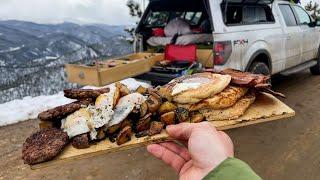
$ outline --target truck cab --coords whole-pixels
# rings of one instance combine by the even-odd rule
[[[151,0],[150,1],[138,26],[137,26],[134,46],[136,51],[163,52],[166,46],[172,42],[172,37],[168,37],[163,33],[158,36],[155,32],[165,29],[168,24],[175,19],[179,18],[185,21],[189,24],[191,31],[187,34],[179,35],[175,42],[176,44],[181,45],[195,44],[197,48],[197,59],[204,68],[213,68],[217,69],[230,68],[269,75],[280,73],[290,73],[310,67],[313,74],[320,74],[320,65],[318,55],[320,40],[320,33],[317,24],[305,10],[301,6],[290,1],[257,0]],[[153,79],[165,82],[179,75],[179,73],[157,72],[152,72],[140,76],[144,79]]]

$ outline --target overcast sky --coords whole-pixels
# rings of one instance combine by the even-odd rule
[[[66,21],[80,23],[82,24],[87,23],[102,23],[114,25],[124,25],[133,24],[135,20],[130,17],[128,13],[128,9],[125,4],[126,4],[127,0],[0,0],[0,19],[2,20],[13,19],[29,21],[41,23],[60,23]],[[303,3],[309,2],[309,0],[302,0]],[[142,2],[142,0],[135,0],[138,2]],[[314,1],[320,2],[320,0],[316,0]]]

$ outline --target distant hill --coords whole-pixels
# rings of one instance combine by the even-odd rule
[[[65,75],[63,71],[63,65],[66,63],[73,63],[78,62],[85,63],[89,63],[98,58],[105,58],[130,53],[132,48],[130,44],[125,40],[127,36],[123,26],[113,26],[102,24],[79,25],[73,23],[51,24],[40,24],[22,21],[11,20],[7,21],[0,21],[0,103],[25,96],[36,96],[42,94],[52,94],[65,88],[76,86],[65,82]]]

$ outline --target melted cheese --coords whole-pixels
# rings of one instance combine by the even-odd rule
[[[132,93],[134,94],[130,94],[121,98],[116,106],[114,111],[114,115],[112,119],[109,123],[109,126],[117,125],[118,124],[125,120],[135,107],[140,107],[140,105],[146,101],[146,97],[138,93]]]

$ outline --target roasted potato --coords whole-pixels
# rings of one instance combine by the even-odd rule
[[[150,113],[148,114],[144,117],[138,121],[135,127],[135,132],[138,133],[149,129],[151,120],[151,115]]]
[[[72,146],[77,149],[85,149],[90,147],[89,137],[88,134],[81,134],[83,135],[79,135],[73,138],[72,142]]]
[[[116,89],[114,94],[113,103],[114,108],[116,106],[118,102],[121,97],[120,89],[120,85],[116,85]]]
[[[153,95],[150,95],[147,100],[146,102],[148,107],[148,111],[149,113],[153,113],[157,112],[161,104],[161,100],[157,99],[159,98]]]
[[[117,145],[121,145],[125,143],[130,141],[131,139],[132,133],[133,135],[132,130],[133,129],[129,126],[127,126],[121,130],[116,139],[116,141]]]
[[[190,122],[193,123],[199,123],[203,121],[204,121],[205,118],[204,115],[203,115],[199,113],[194,113],[196,114],[191,115]]]
[[[130,94],[130,92],[129,88],[125,85],[120,83],[120,96],[122,97]]]
[[[140,117],[143,117],[147,114],[148,110],[148,105],[145,101],[142,105],[141,103],[140,110]]]
[[[175,111],[171,111],[173,112],[169,112],[162,115],[160,119],[161,121],[162,122],[166,125],[170,125],[175,124],[175,121],[176,115]]]
[[[157,91],[157,94],[159,94],[161,98],[167,101],[172,102],[173,98],[170,91],[169,91],[165,88],[164,87],[160,87]]]
[[[158,111],[159,114],[161,115],[166,113],[169,112],[173,111],[177,109],[177,106],[176,106],[170,102],[166,101],[168,102],[164,102],[160,107]]]
[[[153,121],[150,126],[150,129],[148,131],[148,135],[151,136],[158,134],[160,134],[164,128],[165,124],[162,122]]]
[[[147,88],[143,87],[144,86],[139,86],[136,91],[138,93],[139,93],[143,95],[147,94],[147,90],[148,92]]]
[[[189,121],[189,111],[187,109],[179,107],[179,109],[178,107],[175,111],[176,115],[176,119],[178,123],[181,123]]]

